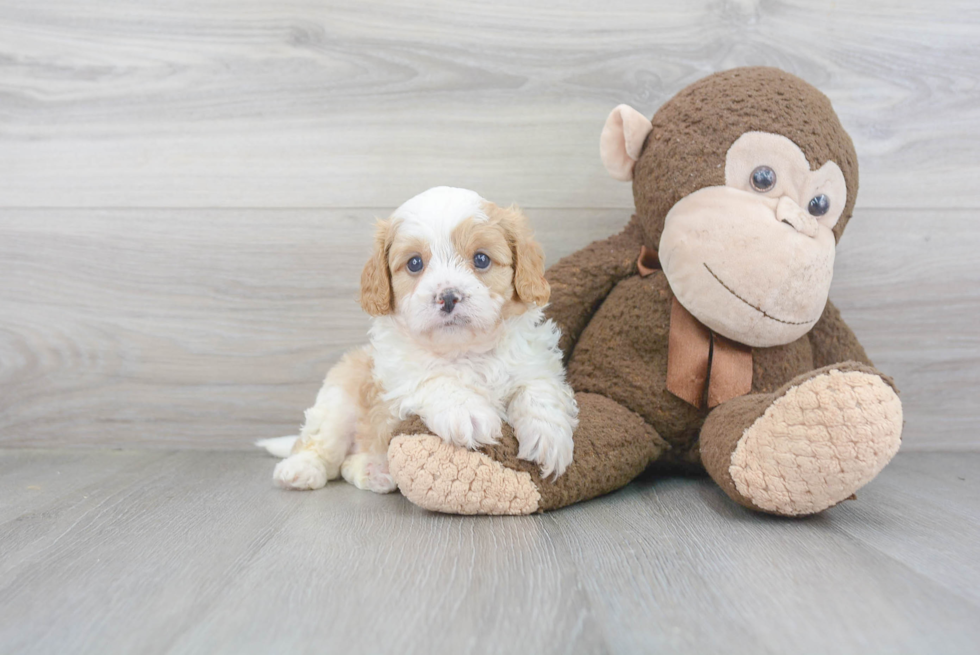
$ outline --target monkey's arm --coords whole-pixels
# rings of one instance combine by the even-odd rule
[[[546,316],[555,321],[562,331],[560,346],[567,361],[574,345],[595,311],[616,284],[637,271],[637,261],[643,241],[642,228],[634,215],[622,232],[604,240],[595,242],[579,251],[560,260],[546,271],[546,277],[551,287],[550,303],[545,312]]]
[[[857,338],[841,317],[839,310],[828,300],[822,316],[809,334],[815,367],[819,368],[828,365],[849,361],[853,361],[868,365],[873,365]]]

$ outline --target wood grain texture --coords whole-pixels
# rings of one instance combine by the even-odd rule
[[[499,203],[517,201],[530,209],[551,261],[621,227],[632,204],[629,186],[607,179],[597,156],[597,134],[610,107],[625,100],[649,114],[679,89],[711,71],[747,64],[772,64],[799,74],[827,91],[855,139],[863,165],[858,215],[841,247],[833,296],[881,368],[897,376],[907,411],[906,449],[976,448],[980,355],[977,333],[980,177],[980,7],[974,1],[837,3],[729,1],[495,4],[243,0],[153,3],[0,0],[0,445],[138,444],[156,447],[240,448],[259,437],[294,431],[324,372],[344,349],[363,341],[367,323],[353,301],[371,219],[432,184],[472,186]]]
[[[37,507],[42,506],[66,496],[79,495],[79,490],[95,485],[128,469],[138,469],[147,462],[158,459],[162,456],[160,452],[148,451],[132,451],[105,453],[95,456],[84,450],[63,451],[33,450],[14,453],[5,452],[0,458],[0,477],[3,481],[2,503],[0,507],[0,524],[17,518]]]
[[[877,366],[894,377],[901,392],[906,424],[902,447],[941,450],[977,449],[980,443],[977,427],[980,416],[980,263],[980,222],[976,211],[877,211],[857,210],[839,247],[831,296]]]
[[[0,445],[136,445],[155,447],[249,448],[253,439],[294,432],[326,371],[344,350],[365,341],[368,321],[355,302],[360,270],[369,253],[371,220],[390,210],[208,210],[15,210],[0,216],[0,355]],[[980,271],[974,254],[980,250],[980,223],[970,211],[892,211],[859,209],[840,245],[832,297],[882,370],[894,375],[902,391],[906,414],[905,449],[975,449],[980,389],[980,334],[976,329],[980,299]],[[626,211],[529,210],[551,262],[598,238],[617,232],[627,219]]]
[[[22,653],[369,653],[706,653],[973,653],[980,638],[980,571],[976,563],[976,538],[980,525],[980,454],[903,454],[852,501],[808,520],[785,520],[754,514],[733,504],[706,478],[644,479],[612,495],[550,514],[528,517],[452,517],[423,512],[398,495],[377,496],[337,482],[318,492],[285,492],[270,485],[273,460],[258,453],[0,451],[0,470],[19,470],[20,478],[0,477],[0,498],[28,483],[37,495],[0,521],[0,651]]]
[[[389,214],[390,210],[157,211],[6,211],[0,219],[0,389],[0,445],[132,444],[210,448],[248,448],[254,438],[295,432],[325,373],[346,349],[365,342],[369,320],[356,303],[360,271],[370,252],[372,219]],[[624,211],[532,211],[543,244],[554,259],[617,230],[625,220]]]
[[[980,207],[980,161],[980,6],[973,0],[841,3],[837,2],[728,0],[517,3],[271,0],[145,2],[0,0],[0,207],[392,207],[429,185],[448,184],[473,188],[492,198],[513,197],[532,207],[632,207],[629,187],[608,179],[599,164],[597,140],[604,119],[611,107],[627,101],[648,115],[684,86],[711,72],[741,65],[776,65],[802,76],[828,93],[855,140],[862,164],[861,204],[867,208]]]

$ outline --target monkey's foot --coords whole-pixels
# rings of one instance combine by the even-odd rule
[[[532,513],[538,510],[540,494],[529,473],[510,469],[482,453],[463,449],[447,444],[440,438],[431,435],[395,436],[388,448],[389,470],[400,490],[412,503],[431,511],[455,514],[519,515]]]
[[[814,371],[808,379],[788,384],[772,401],[756,402],[756,418],[740,434],[730,455],[727,475],[740,502],[771,513],[794,516],[817,513],[848,498],[877,475],[897,452],[901,441],[903,419],[901,403],[893,387],[870,367],[846,364]]]
[[[670,447],[643,418],[606,397],[578,392],[579,424],[575,434],[575,453],[571,464],[558,479],[542,478],[538,464],[519,458],[520,445],[511,426],[505,423],[498,443],[475,451],[449,445],[431,434],[423,421],[417,417],[408,418],[395,431],[396,437],[389,443],[388,456],[390,471],[401,492],[412,502],[426,509],[445,513],[515,515],[553,510],[616,490],[626,485]]]

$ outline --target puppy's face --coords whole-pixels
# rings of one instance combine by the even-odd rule
[[[500,208],[471,191],[438,186],[411,199],[394,212],[391,218],[378,224],[374,252],[362,273],[361,305],[373,317],[392,313],[417,338],[438,345],[460,346],[491,333],[505,318],[524,312],[531,305],[544,306],[551,291],[544,277],[544,259],[542,249],[534,240],[526,218],[517,208]]]

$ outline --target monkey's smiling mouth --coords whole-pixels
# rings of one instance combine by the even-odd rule
[[[803,321],[797,322],[784,320],[771,315],[742,297],[718,277],[705,262],[703,264],[705,268],[724,289],[739,300],[765,317],[774,321],[789,325],[809,325],[815,321]]]

